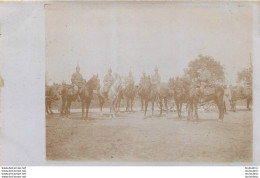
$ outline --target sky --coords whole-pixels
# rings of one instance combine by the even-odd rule
[[[153,74],[153,69],[157,66],[163,82],[167,82],[170,77],[181,76],[190,61],[196,59],[199,54],[211,56],[225,67],[226,80],[232,83],[236,82],[237,72],[245,68],[250,66],[250,54],[252,50],[252,6],[247,4],[229,3],[181,3],[167,2],[163,3],[157,2],[137,2],[105,3],[90,2],[86,3],[76,3],[69,5],[60,4],[56,5],[45,5],[46,49],[46,73],[51,80],[49,81],[59,83],[63,81],[70,83],[71,76],[75,71],[77,64],[81,67],[81,72],[84,78],[88,80],[93,74],[98,74],[102,81],[110,66],[114,72],[126,77],[131,69],[136,81],[139,81],[143,71],[149,74]]]

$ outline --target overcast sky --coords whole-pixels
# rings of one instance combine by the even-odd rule
[[[250,65],[250,54],[252,50],[252,7],[234,3],[205,3],[200,5],[193,3],[142,3],[79,3],[70,6],[66,5],[46,5],[45,10],[46,32],[46,70],[52,82],[60,82],[63,80],[69,83],[72,74],[75,70],[76,65],[79,64],[81,68],[81,72],[84,78],[89,79],[93,73],[98,73],[102,80],[109,66],[111,66],[114,74],[116,72],[122,75],[127,75],[131,69],[134,76],[138,82],[143,71],[149,74],[153,73],[154,66],[158,66],[162,81],[168,81],[169,76],[175,76],[182,75],[185,67],[200,54],[211,56],[225,66],[226,77],[233,82],[235,82],[237,72]]]

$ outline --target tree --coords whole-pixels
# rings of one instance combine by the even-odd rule
[[[250,68],[246,68],[241,71],[237,73],[238,77],[238,82],[240,82],[247,86],[252,86],[252,76],[253,72],[252,67],[248,67]]]
[[[223,82],[225,78],[224,72],[224,68],[220,63],[209,56],[205,56],[200,54],[201,55],[198,55],[197,59],[196,59],[192,61],[188,64],[188,68],[184,69],[184,71],[185,75],[189,77],[191,80],[195,79],[199,79],[201,76],[201,71],[203,70],[207,70],[209,73],[207,77],[211,80],[210,81],[214,82],[218,81]]]

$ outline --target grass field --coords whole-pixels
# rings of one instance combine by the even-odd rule
[[[139,111],[132,113],[127,113],[123,112],[118,114],[116,119],[110,119],[107,112],[102,117],[98,112],[90,111],[89,119],[81,120],[81,113],[73,113],[67,118],[60,118],[58,114],[50,115],[46,116],[46,151],[48,160],[112,161],[110,162],[123,161],[133,161],[148,162],[152,161],[161,162],[251,162],[253,153],[252,146],[252,111],[242,111],[230,112],[226,114],[223,122],[217,122],[218,113],[215,112],[199,113],[200,121],[186,121],[187,112],[181,120],[178,120],[176,112],[172,112],[167,115],[162,117],[154,116],[143,117],[143,112]],[[148,115],[151,114],[149,110]]]

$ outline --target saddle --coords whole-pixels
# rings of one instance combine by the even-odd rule
[[[211,86],[207,86],[203,88],[201,88],[201,92],[206,96],[211,95],[215,93],[215,87]]]

